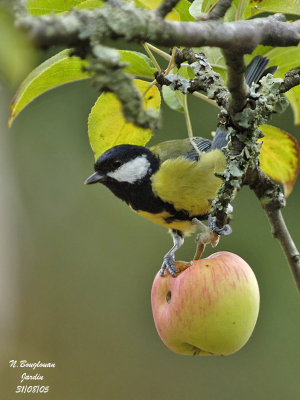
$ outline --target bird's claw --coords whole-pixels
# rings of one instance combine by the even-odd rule
[[[217,227],[216,222],[216,218],[211,216],[209,216],[208,219],[208,225],[211,231],[217,234],[218,235],[222,235],[226,236],[232,233],[232,230],[229,224],[224,225],[222,228]]]
[[[166,269],[173,277],[176,277],[178,275],[175,275],[181,271],[177,269],[175,265],[175,259],[174,255],[169,255],[168,253],[166,256],[165,254],[164,260],[162,266],[160,270],[160,276],[163,276]]]

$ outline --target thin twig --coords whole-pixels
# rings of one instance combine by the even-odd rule
[[[281,92],[284,93],[288,91],[294,87],[298,85],[300,85],[300,66],[297,67],[292,69],[288,71],[285,75],[284,81],[283,82],[281,86]]]
[[[201,93],[197,92],[193,92],[192,94],[196,97],[207,102],[208,103],[218,108],[219,108],[219,107],[216,101],[207,97],[207,96]]]
[[[296,247],[294,242],[288,230],[281,212],[279,209],[273,210],[264,207],[265,211],[267,215],[272,229],[272,233],[275,238],[279,240],[281,246],[285,254],[292,273],[299,292],[300,294],[300,259],[299,252]]]
[[[151,50],[159,55],[163,58],[168,61],[170,61],[171,57],[169,54],[156,47],[149,43],[146,43],[147,47]]]

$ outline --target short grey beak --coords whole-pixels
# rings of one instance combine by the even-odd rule
[[[98,173],[99,172],[97,172],[93,173],[90,177],[88,177],[84,183],[87,184],[93,184],[98,182],[102,182],[100,181],[103,180],[103,176]]]

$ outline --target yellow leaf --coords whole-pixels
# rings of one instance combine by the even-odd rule
[[[260,157],[261,168],[269,177],[282,184],[284,188],[286,198],[291,192],[297,179],[300,168],[300,149],[295,138],[287,132],[271,125],[262,125],[260,128],[264,135],[262,147]]]
[[[122,113],[121,104],[115,94],[111,93],[104,93],[100,95],[92,109],[88,119],[88,131],[90,144],[96,159],[105,151],[114,146],[121,144],[131,144],[143,146],[150,140],[153,132],[149,129],[144,129],[126,121]],[[160,107],[161,100],[159,91],[156,86],[152,86],[143,97],[144,107],[146,108],[150,107],[158,110]],[[149,86],[149,83],[141,80],[134,80],[134,83],[143,95]]]

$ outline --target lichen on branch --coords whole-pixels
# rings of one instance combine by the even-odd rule
[[[189,93],[193,93],[196,91],[204,91],[207,95],[207,97],[216,101],[219,106],[225,106],[228,100],[229,93],[221,76],[213,70],[207,59],[203,53],[196,53],[191,49],[187,48],[182,50],[177,49],[175,59],[176,64],[180,67],[180,64],[187,61],[190,67],[193,71],[195,75],[195,78],[189,79],[184,78],[178,74],[167,74],[163,71],[156,74],[156,80],[158,84],[163,85],[170,86],[171,89],[181,91],[185,94]]]
[[[188,22],[166,21],[147,10],[136,7],[131,3],[115,1],[112,4],[108,3],[99,9],[78,11],[74,10],[62,15],[49,14],[38,17],[27,16],[18,20],[17,25],[29,34],[34,42],[41,46],[49,46],[55,44],[64,44],[70,46],[76,46],[91,39],[100,43],[108,39],[121,39],[132,42],[150,42],[157,45],[197,47],[204,46],[215,46],[225,49],[234,48],[244,53],[251,53],[258,44],[273,46],[296,46],[300,40],[300,20],[290,23],[285,22],[283,14],[260,18],[223,23],[218,20],[202,21],[198,23]]]
[[[223,183],[218,192],[217,196],[213,202],[213,206],[211,214],[215,219],[217,227],[222,227],[227,221],[227,212],[228,206],[234,197],[236,190],[240,188],[243,183],[243,179],[246,174],[249,167],[253,169],[258,168],[259,164],[260,145],[257,140],[263,136],[258,126],[267,122],[272,113],[282,112],[288,107],[288,101],[279,91],[283,79],[275,78],[269,74],[261,79],[262,88],[258,94],[255,90],[256,84],[250,88],[249,96],[247,99],[246,105],[242,111],[235,113],[230,113],[225,109],[221,110],[224,120],[224,129],[228,130],[228,144],[226,149],[227,167],[223,175]]]

